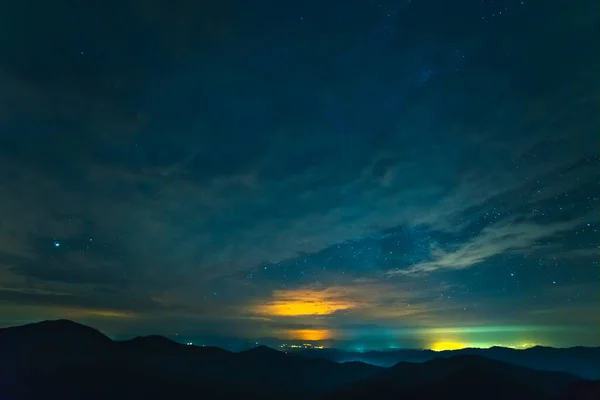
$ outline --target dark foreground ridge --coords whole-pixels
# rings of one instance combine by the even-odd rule
[[[358,361],[385,367],[391,367],[400,362],[422,363],[436,358],[453,357],[460,355],[474,355],[533,369],[566,372],[591,380],[600,380],[600,347],[582,347],[558,348],[539,346],[520,350],[502,347],[482,348],[467,348],[459,350],[436,351],[428,350],[406,349],[379,351],[354,352],[335,349],[314,350],[306,349],[296,350],[294,353],[306,357],[316,357],[338,362]]]
[[[565,372],[539,371],[474,355],[462,355],[440,358],[421,363],[399,363],[388,369],[359,362],[340,363],[324,359],[284,353],[263,346],[237,353],[213,347],[200,347],[183,345],[160,336],[139,337],[126,341],[113,341],[95,329],[66,320],[58,320],[7,328],[0,331],[0,398],[12,400],[47,399],[261,399],[356,399],[429,398],[494,399],[517,398],[540,399],[584,399],[598,394],[599,384]]]

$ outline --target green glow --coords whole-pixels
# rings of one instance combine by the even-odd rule
[[[456,350],[466,348],[488,348],[496,346],[517,349],[524,349],[540,345],[548,345],[548,333],[555,331],[565,331],[564,327],[553,326],[511,325],[513,326],[477,326],[455,327],[422,328],[403,332],[402,335],[414,335],[420,338],[424,347],[437,351],[452,350]]]
[[[516,343],[512,344],[500,343],[484,343],[449,341],[442,341],[438,342],[433,342],[430,348],[435,351],[456,350],[467,348],[479,348],[483,349],[497,346],[515,349],[525,349],[533,347],[539,345],[538,343],[528,342]]]

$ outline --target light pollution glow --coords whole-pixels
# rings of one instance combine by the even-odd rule
[[[317,341],[321,341],[326,340],[333,339],[335,335],[332,330],[324,329],[288,329],[280,332],[282,338],[289,340]]]
[[[515,349],[525,349],[537,346],[539,344],[531,343],[507,344],[500,344],[478,343],[468,343],[449,341],[438,341],[440,342],[435,342],[430,346],[429,346],[431,350],[436,351],[441,351],[458,350],[468,348],[488,348],[497,346]]]
[[[317,315],[328,315],[341,310],[346,310],[355,307],[356,303],[346,299],[336,296],[333,291],[326,289],[321,291],[308,289],[299,289],[297,290],[278,290],[273,293],[273,298],[269,303],[256,305],[252,311],[260,315],[285,317]]]
[[[557,329],[553,327],[526,326],[468,326],[462,327],[401,328],[390,331],[386,338],[401,344],[405,338],[414,338],[425,347],[436,351],[457,350],[467,348],[486,348],[497,346],[519,349],[524,349],[537,345],[531,334],[540,329],[548,330]],[[331,288],[303,288],[291,290],[276,290],[270,301],[252,306],[251,312],[265,317],[274,318],[280,317],[289,318],[313,316],[318,317],[329,315],[346,310],[367,311],[369,315],[381,314],[381,310],[364,308],[373,300],[368,298],[369,288],[329,287]],[[366,331],[356,337],[356,332],[351,332],[340,329],[332,329],[328,325],[314,328],[286,329],[277,331],[277,335],[280,339],[316,342],[331,340],[345,340],[360,341],[360,337],[368,338],[372,332],[377,337],[377,332]]]

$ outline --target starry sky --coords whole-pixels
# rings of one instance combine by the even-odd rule
[[[371,348],[553,345],[600,345],[600,214],[600,47],[600,5],[597,1],[487,0],[218,1],[108,0],[100,2],[21,0],[0,4],[0,326],[14,325],[45,319],[68,318],[89,324],[113,335],[161,334],[194,337],[295,340]]]

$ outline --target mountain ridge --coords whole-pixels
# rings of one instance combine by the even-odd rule
[[[373,385],[392,394],[399,393],[414,395],[425,393],[438,393],[430,385],[459,393],[476,397],[485,394],[485,389],[470,382],[473,376],[492,382],[503,382],[504,394],[513,396],[528,392],[531,398],[545,399],[550,393],[560,393],[582,379],[569,373],[540,371],[494,360],[476,355],[457,355],[453,357],[442,357],[420,363],[400,362],[388,369],[357,361],[342,363],[318,357],[308,357],[292,352],[283,352],[263,345],[236,353],[215,347],[185,345],[157,335],[141,336],[125,341],[114,341],[95,329],[71,321],[59,320],[8,328],[0,330],[0,396],[25,400],[41,398],[161,398],[186,397],[186,393],[202,392],[205,398],[216,398],[305,399],[317,398],[334,399],[351,399],[358,394],[373,391]]]

